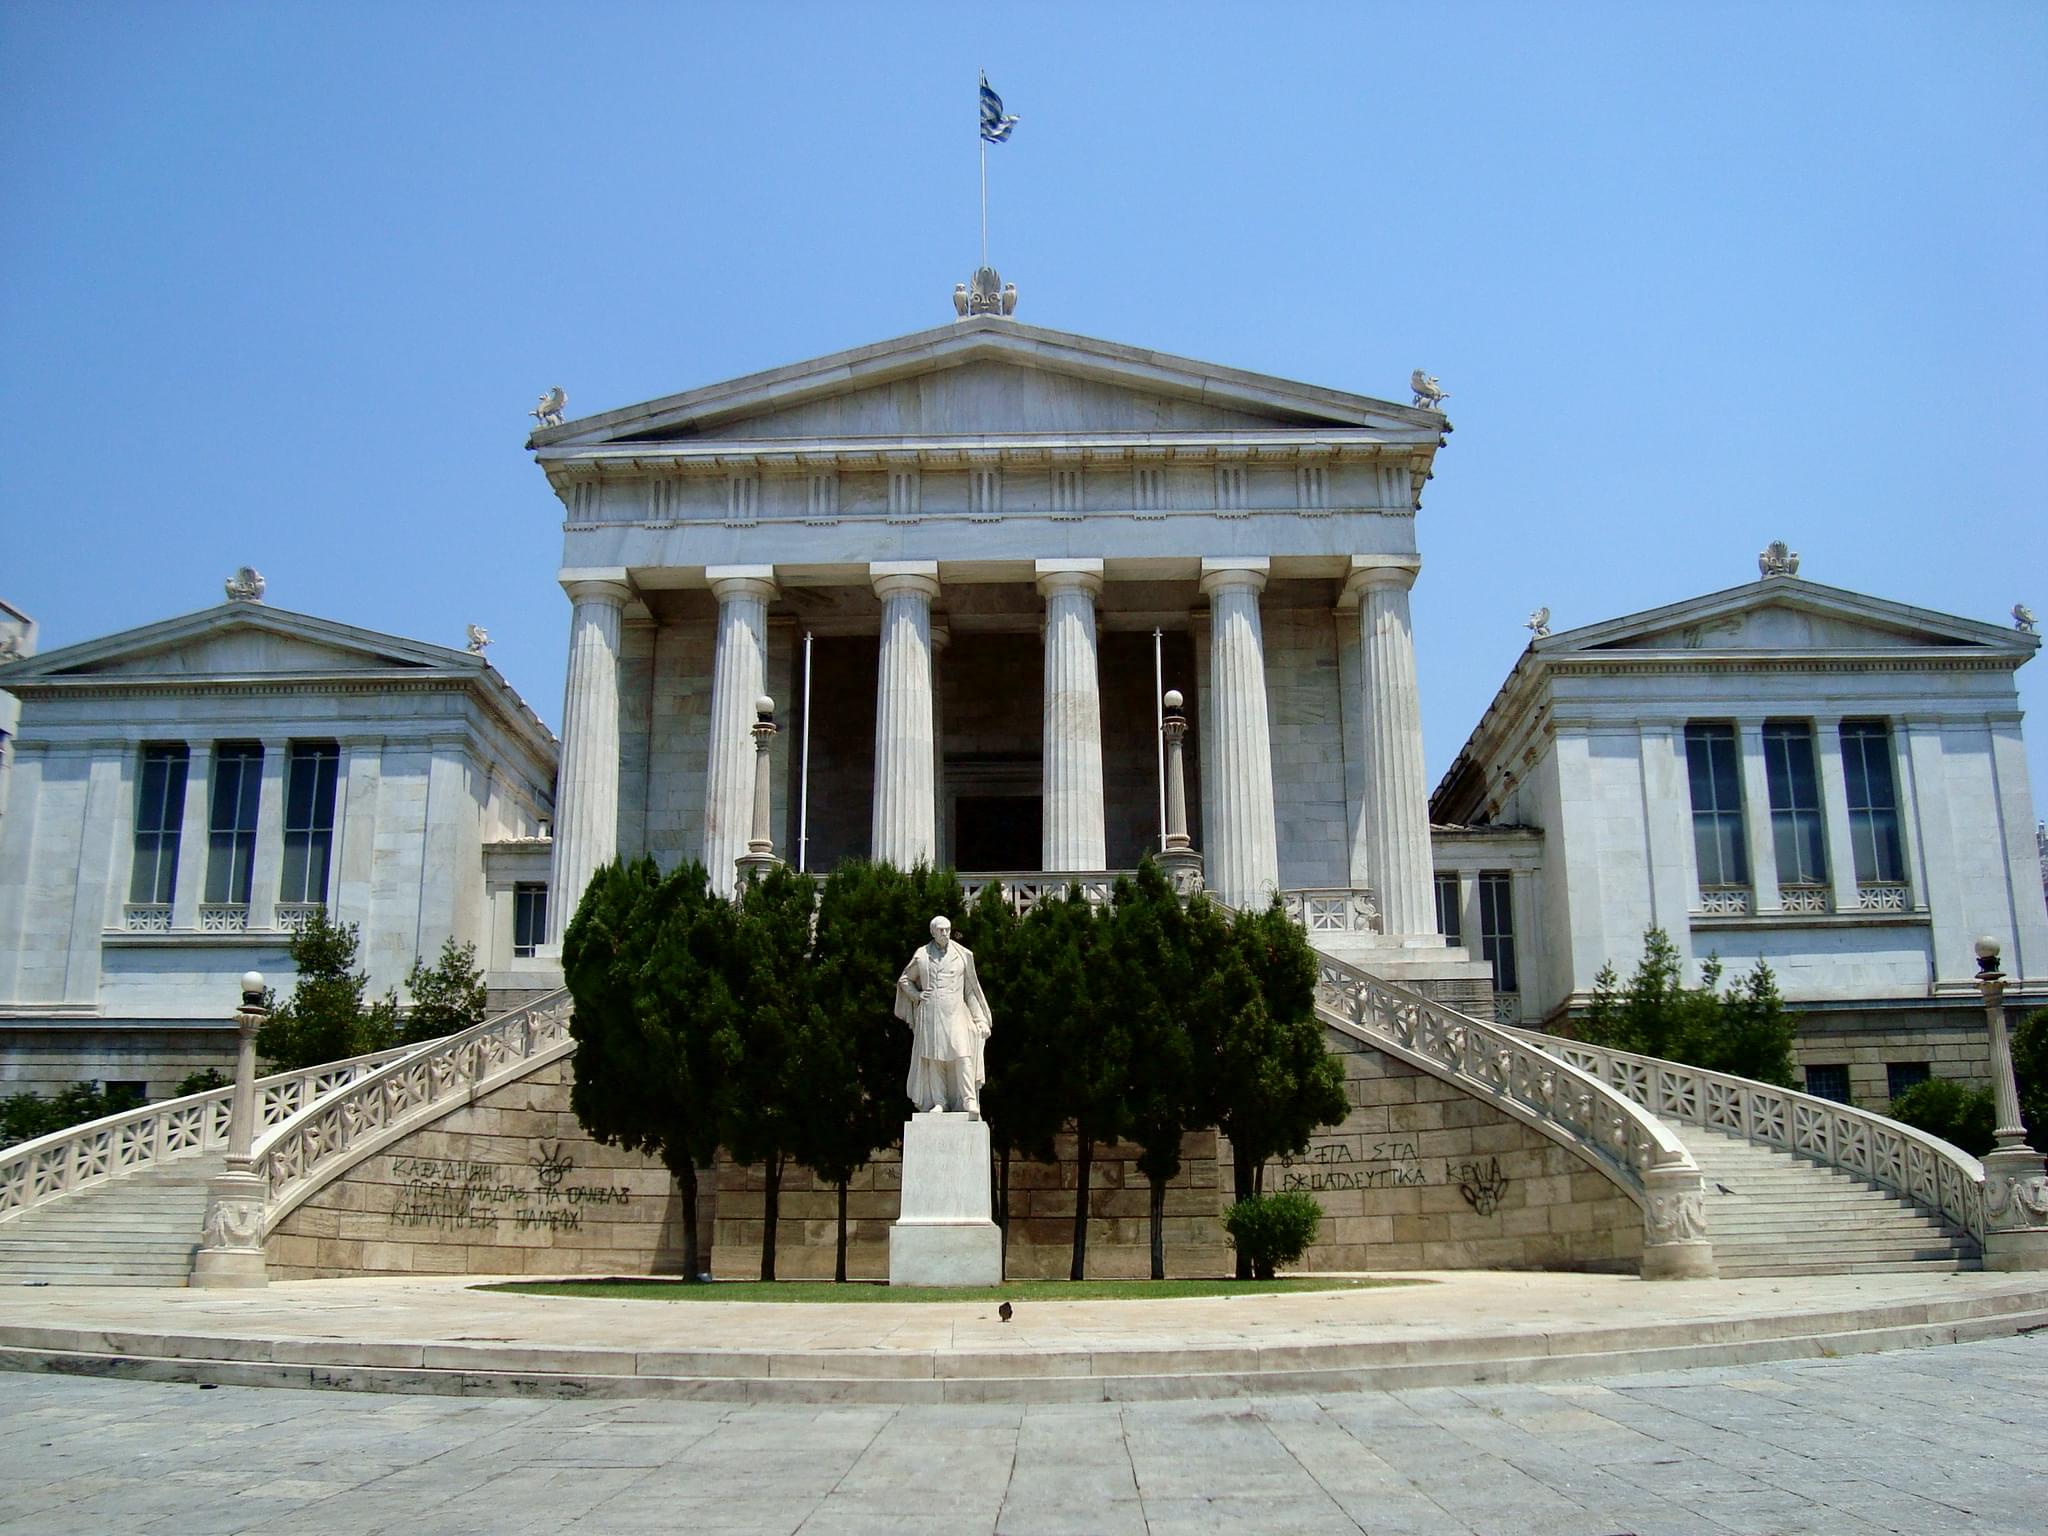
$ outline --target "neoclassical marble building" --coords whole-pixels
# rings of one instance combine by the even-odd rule
[[[233,1065],[236,978],[254,967],[288,990],[290,933],[315,907],[359,928],[372,992],[400,987],[416,954],[432,960],[445,938],[474,943],[496,989],[514,992],[549,980],[538,942],[555,759],[554,737],[483,656],[287,611],[262,602],[259,578],[229,584],[240,595],[200,611],[0,665],[0,696],[18,700],[21,714],[6,812],[0,819],[0,1093],[61,1088],[81,1078],[123,1083],[158,1098],[195,1067]]]
[[[2048,933],[2015,675],[2041,645],[2030,629],[1960,618],[1826,585],[1798,575],[1798,558],[1774,545],[1754,581],[1655,609],[1533,638],[1437,788],[1432,803],[1441,922],[1494,964],[1499,1013],[1546,1029],[1585,1005],[1603,964],[1628,975],[1652,924],[1668,933],[1693,978],[1712,955],[1734,976],[1765,960],[1802,1027],[1797,1049],[1809,1092],[1877,1108],[1927,1074],[1984,1082],[1988,1049],[1973,944],[1987,935],[2002,947],[2008,1003],[2021,1010],[2048,1002]]]
[[[780,852],[817,870],[851,854],[993,872],[1083,876],[1135,865],[1165,832],[1158,701],[1166,688],[1185,693],[1193,720],[1187,770],[1208,888],[1235,905],[1284,894],[1322,936],[1408,978],[1456,988],[1482,973],[1436,932],[1409,592],[1420,568],[1415,528],[1422,490],[1449,426],[1440,412],[1214,366],[984,314],[938,328],[537,430],[529,445],[567,512],[561,582],[573,606],[552,880],[557,933],[594,868],[620,853],[699,859],[729,888],[751,828],[757,697],[774,699],[772,833]]]

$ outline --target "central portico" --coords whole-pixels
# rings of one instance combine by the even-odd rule
[[[554,859],[555,923],[565,923],[592,869],[621,852],[698,859],[729,889],[754,816],[755,700],[772,696],[781,727],[770,744],[771,826],[780,853],[820,871],[848,855],[989,871],[1082,875],[1129,867],[1161,846],[1160,693],[1175,688],[1188,698],[1187,795],[1208,887],[1227,903],[1261,903],[1280,891],[1319,934],[1447,962],[1435,925],[1409,591],[1418,571],[1415,511],[1447,424],[1439,412],[1318,388],[986,316],[536,431],[531,445],[567,511],[562,583],[574,606]]]

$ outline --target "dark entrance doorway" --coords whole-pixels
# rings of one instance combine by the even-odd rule
[[[955,799],[954,865],[961,870],[983,872],[1036,870],[1042,858],[1042,800],[1036,796],[1008,795],[961,795]]]

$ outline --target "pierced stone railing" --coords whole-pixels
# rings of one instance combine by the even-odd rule
[[[1859,910],[1903,913],[1908,910],[1908,888],[1903,882],[1863,882],[1858,885]]]
[[[149,933],[170,933],[173,909],[169,903],[128,903],[124,909],[124,926],[126,931]]]
[[[1735,916],[1748,915],[1752,909],[1752,892],[1745,886],[1702,887],[1700,894],[1699,914],[1711,916]]]
[[[532,1003],[426,1045],[359,1078],[258,1136],[252,1152],[255,1170],[269,1181],[263,1228],[265,1235],[305,1198],[378,1145],[397,1136],[426,1112],[474,1096],[550,1054],[564,1054],[572,1045],[568,1028],[574,1005],[566,989],[558,989]]]
[[[1981,1243],[1985,1232],[1983,1164],[1954,1146],[1888,1117],[1805,1093],[1664,1060],[1528,1031],[1514,1032],[1534,1048],[1597,1078],[1662,1119],[1731,1133],[1867,1179],[1938,1215]]]
[[[1311,935],[1322,933],[1380,933],[1381,917],[1374,892],[1360,888],[1304,888],[1280,891],[1280,898],[1286,915]]]
[[[1078,885],[1091,905],[1100,906],[1108,902],[1116,879],[1135,871],[1099,871],[1068,873],[1014,871],[1010,872],[962,872],[958,876],[965,898],[971,903],[992,883],[1000,886],[1013,912],[1021,919],[1042,899],[1061,897],[1072,885]]]
[[[281,931],[300,933],[310,924],[316,914],[324,915],[326,909],[324,902],[304,903],[278,903],[274,912],[274,926]]]
[[[21,1212],[101,1182],[183,1158],[227,1147],[232,1086],[160,1102],[74,1126],[0,1151],[0,1223]],[[414,1045],[256,1080],[258,1128],[278,1126],[384,1066],[423,1049]]]
[[[249,910],[246,903],[205,903],[199,907],[200,927],[202,932],[243,932],[249,929]]]
[[[1832,910],[1831,892],[1827,886],[1809,883],[1780,884],[1779,891],[1781,909],[1788,914],[1826,914]]]
[[[1324,1022],[1447,1079],[1545,1134],[1593,1155],[1644,1209],[1644,1277],[1697,1277],[1713,1275],[1711,1246],[1707,1239],[1703,1183],[1699,1167],[1678,1137],[1640,1101],[1621,1092],[1597,1076],[1542,1050],[1521,1032],[1486,1023],[1318,952],[1317,1008]]]

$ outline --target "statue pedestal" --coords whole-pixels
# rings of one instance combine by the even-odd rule
[[[900,1215],[889,1236],[889,1281],[891,1285],[997,1285],[1002,1279],[1002,1234],[991,1218],[991,1144],[987,1124],[964,1113],[939,1112],[916,1113],[904,1126]]]

